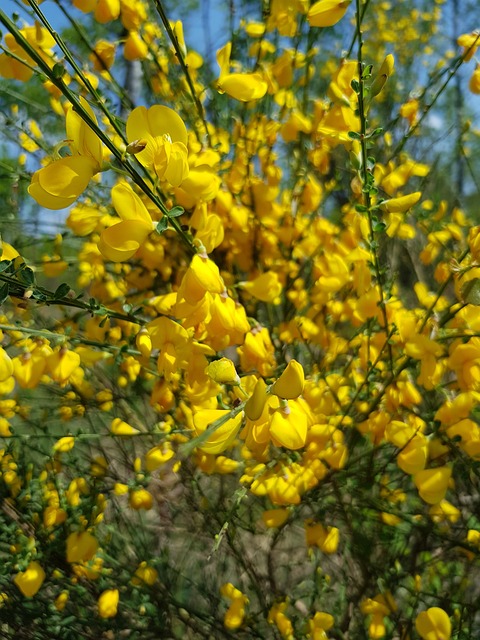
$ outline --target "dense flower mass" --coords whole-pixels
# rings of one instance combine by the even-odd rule
[[[480,460],[480,228],[474,200],[478,181],[478,127],[472,102],[480,92],[477,26],[461,22],[462,33],[443,35],[449,0],[392,3],[342,0],[271,0],[262,10],[246,2],[244,16],[233,13],[215,55],[201,55],[189,35],[188,20],[170,20],[163,3],[140,0],[67,0],[60,5],[74,26],[63,34],[34,0],[26,0],[21,20],[0,13],[5,33],[0,52],[0,74],[8,87],[0,95],[7,144],[1,170],[10,179],[0,259],[0,618],[6,637],[69,640],[80,637],[313,639],[344,638],[444,640],[480,637],[476,607],[480,542],[478,464]],[[29,231],[35,210],[40,222]]]

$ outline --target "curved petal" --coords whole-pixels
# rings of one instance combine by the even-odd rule
[[[246,102],[259,99],[265,96],[268,86],[262,75],[258,73],[238,73],[234,74],[228,74],[220,78],[218,85],[221,91],[226,93],[230,96],[240,101]]]
[[[36,201],[42,207],[53,210],[58,210],[66,208],[75,202],[77,196],[67,197],[58,197],[51,194],[42,187],[39,181],[39,175],[42,170],[38,171],[33,174],[31,183],[28,188],[28,192]]]
[[[93,164],[90,158],[79,156],[69,156],[56,161],[35,173],[33,177],[37,176],[41,188],[51,195],[61,198],[71,198],[75,199],[81,195],[88,185],[95,172]]]
[[[137,251],[152,230],[152,225],[138,220],[125,220],[104,230],[101,235],[98,248],[104,257],[114,262],[122,262],[127,260],[134,256]]]
[[[135,108],[128,117],[126,127],[127,137],[130,142],[138,139],[145,138],[147,133],[154,137],[161,137],[168,134],[173,142],[181,142],[186,145],[188,141],[187,131],[184,122],[176,112],[166,106],[158,105],[154,105],[147,110],[146,107],[142,106]]]
[[[115,210],[122,220],[141,220],[152,227],[152,219],[146,207],[140,198],[133,190],[128,183],[122,182],[114,186],[111,191],[112,201]]]
[[[83,156],[88,156],[94,159],[99,166],[102,162],[103,158],[102,143],[96,134],[73,108],[70,108],[66,115],[66,128],[67,138],[73,141],[74,151]],[[80,99],[81,105],[95,123],[97,123],[96,117],[93,111],[85,99],[82,96]]]
[[[172,186],[177,187],[186,179],[189,174],[188,157],[187,147],[182,142],[175,142],[172,146],[169,160],[163,176]]]

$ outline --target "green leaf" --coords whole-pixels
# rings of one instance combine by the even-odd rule
[[[5,271],[6,270],[11,266],[12,262],[13,261],[7,260],[1,260],[0,263],[0,273]]]
[[[3,304],[8,297],[9,295],[9,285],[8,283],[4,283],[0,288],[0,304]]]
[[[475,278],[470,280],[464,284],[461,290],[462,297],[464,302],[470,304],[477,306],[480,306],[480,278]]]
[[[35,284],[36,280],[34,270],[29,267],[23,267],[19,273],[19,277],[27,286],[31,286]]]
[[[348,134],[348,136],[352,139],[356,140],[360,140],[361,139],[361,135],[358,133],[357,132],[349,131]]]
[[[383,128],[379,127],[375,129],[368,134],[367,133],[366,138],[371,138],[376,137],[380,135],[384,132]]]
[[[358,80],[354,79],[352,79],[351,84],[352,89],[356,92],[354,93],[359,93],[360,87]]]
[[[53,66],[52,70],[52,74],[56,79],[60,79],[65,73],[65,68],[62,63],[57,63]]]
[[[180,216],[184,214],[185,212],[184,208],[180,206],[174,206],[168,213],[168,217],[173,218],[175,218]]]
[[[63,298],[68,294],[70,290],[70,286],[66,283],[61,283],[57,288],[54,294],[54,299],[58,300],[59,299]]]
[[[378,221],[373,227],[373,231],[378,233],[384,231],[386,227],[386,225],[384,222]]]
[[[168,226],[168,220],[167,216],[164,215],[158,223],[156,227],[156,231],[161,235],[163,232],[167,230]]]

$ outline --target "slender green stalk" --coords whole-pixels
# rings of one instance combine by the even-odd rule
[[[356,0],[356,29],[358,36],[357,60],[358,64],[358,115],[360,123],[360,143],[362,160],[361,175],[363,186],[364,202],[367,212],[369,226],[370,244],[375,274],[380,297],[379,305],[383,319],[386,336],[389,361],[391,372],[393,369],[393,356],[391,346],[388,340],[388,336],[389,332],[384,289],[384,279],[382,269],[379,260],[376,233],[374,229],[373,218],[371,209],[372,205],[371,194],[370,190],[372,175],[368,166],[367,139],[367,120],[366,116],[364,72],[362,20],[365,14],[361,7],[361,0]]]
[[[192,98],[198,114],[202,122],[205,132],[205,136],[208,146],[211,146],[210,136],[203,106],[197,94],[187,65],[185,61],[176,36],[171,26],[164,9],[161,0],[153,0],[153,4],[161,19],[163,25],[174,48],[176,56],[179,62],[181,68],[185,76]]]

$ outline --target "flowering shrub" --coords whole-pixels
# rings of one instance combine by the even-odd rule
[[[382,638],[442,640],[478,637],[480,625],[476,607],[480,542],[478,467],[480,459],[480,231],[460,187],[450,194],[436,164],[422,146],[432,116],[446,120],[433,109],[456,80],[458,95],[480,93],[475,57],[480,37],[472,24],[457,34],[457,51],[441,51],[442,2],[276,1],[236,25],[216,53],[217,69],[190,46],[181,21],[170,21],[161,0],[54,0],[77,35],[69,39],[50,23],[38,1],[26,0],[24,25],[0,9],[0,20],[6,32],[1,47],[0,74],[23,100],[9,108],[9,149],[19,149],[13,173],[29,180],[25,205],[55,211],[63,232],[32,237],[5,229],[0,258],[0,496],[0,618],[4,637],[19,638]],[[459,119],[456,162],[463,163],[479,132]],[[37,91],[48,108],[39,115],[29,109],[29,91]],[[139,90],[120,80],[122,74],[144,80]],[[412,68],[411,50],[426,70]]]

